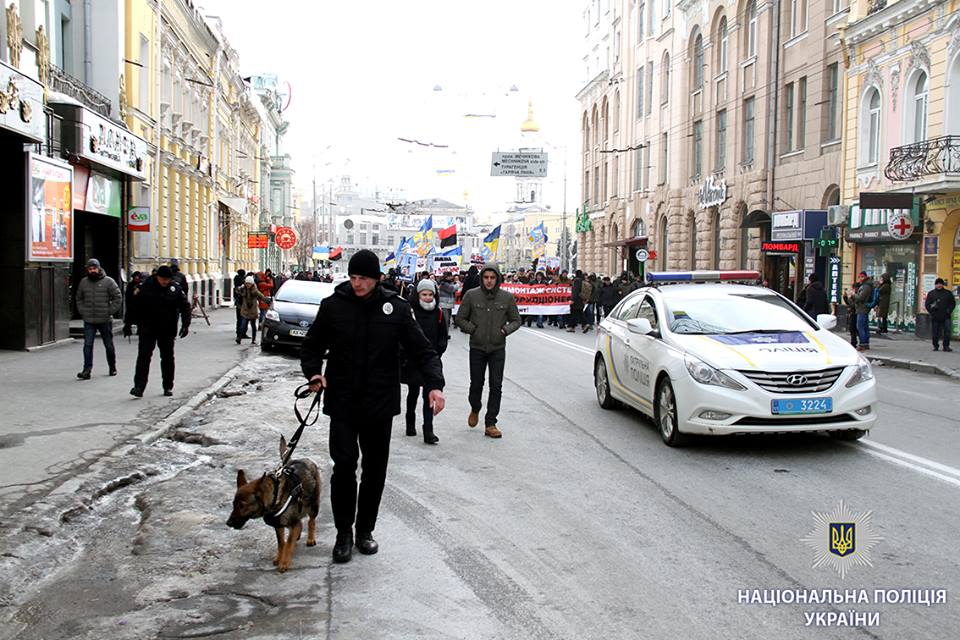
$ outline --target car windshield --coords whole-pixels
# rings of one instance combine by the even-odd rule
[[[306,283],[291,282],[283,284],[276,297],[276,301],[294,303],[319,305],[324,298],[330,293],[329,287],[325,286],[320,283]]]
[[[685,297],[667,301],[666,316],[670,332],[680,334],[701,334],[772,333],[806,331],[815,328],[784,299],[774,294],[736,294],[720,297],[707,297],[703,298]]]

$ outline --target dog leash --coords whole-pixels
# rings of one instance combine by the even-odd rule
[[[314,425],[318,420],[321,412],[320,407],[320,402],[323,390],[322,388],[317,392],[305,415],[300,412],[298,404],[299,400],[306,398],[313,392],[309,389],[310,383],[305,383],[295,390],[294,412],[299,422],[299,425],[293,437],[288,441],[286,449],[281,458],[281,462],[276,471],[278,477],[291,458],[305,427]]]

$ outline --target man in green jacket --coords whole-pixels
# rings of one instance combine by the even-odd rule
[[[478,424],[485,373],[489,367],[490,387],[485,418],[485,435],[492,438],[499,438],[503,436],[497,425],[497,417],[500,409],[505,357],[506,336],[520,328],[521,321],[515,297],[511,293],[501,290],[502,276],[495,267],[485,267],[481,273],[481,286],[470,290],[463,296],[456,320],[456,325],[470,335],[469,361],[470,365],[470,380],[469,401],[472,408],[468,418],[468,426],[473,427]]]

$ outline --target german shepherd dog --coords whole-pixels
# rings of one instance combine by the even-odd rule
[[[309,514],[307,546],[316,546],[316,519],[319,511],[322,483],[317,465],[308,459],[292,460],[277,473],[266,473],[258,479],[248,482],[244,470],[239,470],[237,476],[237,488],[233,503],[233,510],[225,524],[238,530],[243,528],[249,519],[263,518],[264,522],[275,529],[278,547],[274,563],[281,573],[289,569],[294,549],[301,535],[303,517]],[[280,451],[281,457],[286,453],[287,441],[281,436]]]

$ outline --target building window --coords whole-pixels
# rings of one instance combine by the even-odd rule
[[[865,165],[876,165],[879,159],[881,116],[880,106],[881,102],[879,90],[874,87],[868,90],[863,103],[861,117],[861,162]]]
[[[647,31],[647,35],[653,37],[656,33],[656,4],[657,0],[650,0],[649,5],[649,15]]]
[[[602,184],[602,199],[605,203],[608,199],[608,190],[609,170],[608,163],[605,162],[603,165]]]
[[[652,184],[652,173],[653,169],[651,159],[651,153],[652,143],[649,139],[644,145],[642,150],[643,154],[643,186],[645,190],[649,190]]]
[[[807,80],[805,76],[799,79],[797,87],[797,103],[796,107],[797,115],[797,122],[796,149],[805,149],[806,123],[807,82]]]
[[[643,187],[642,181],[643,173],[642,153],[644,149],[642,147],[634,150],[634,182],[633,191],[642,191]]]
[[[614,43],[614,63],[619,62],[621,53],[621,32],[617,31],[615,34]]]
[[[669,16],[671,12],[671,6],[672,0],[663,0],[663,17],[665,18]]]
[[[839,139],[838,122],[839,90],[839,83],[840,79],[839,70],[839,63],[834,63],[827,66],[826,88],[827,94],[824,101],[824,107],[826,110],[825,119],[826,127],[824,133],[824,142],[833,141]]]
[[[596,206],[600,204],[600,198],[601,194],[600,187],[600,177],[599,166],[594,171],[593,198],[593,202]]]
[[[794,138],[794,83],[786,84],[784,96],[784,107],[783,124],[784,138],[783,142],[784,146],[784,152],[789,152],[793,150]]]
[[[795,37],[806,31],[807,25],[807,0],[790,0],[788,7],[790,14],[790,21],[789,19],[791,37]]]
[[[661,78],[662,82],[661,89],[661,105],[665,105],[669,103],[670,87],[670,57],[668,52],[664,52],[661,65]]]
[[[744,120],[743,133],[743,153],[742,162],[745,164],[752,163],[754,159],[755,118],[755,97],[749,97],[744,102],[744,107],[743,116]]]
[[[645,103],[646,107],[645,111],[645,115],[649,115],[652,113],[653,99],[653,62],[648,60],[646,67],[646,79],[645,83],[646,87],[646,96]]]
[[[637,109],[636,114],[638,119],[644,115],[644,71],[642,67],[637,70],[636,76],[637,82]]]
[[[703,85],[704,65],[704,58],[703,39],[702,34],[698,33],[694,40],[692,62],[693,66],[691,76],[693,80],[692,90],[697,91],[701,90]]]
[[[645,3],[641,3],[638,8],[637,13],[638,28],[637,30],[638,38],[638,42],[642,41],[645,36],[645,19],[646,7]]]
[[[620,128],[621,110],[621,98],[620,93],[618,90],[615,95],[614,122],[614,133],[618,132]]]
[[[920,71],[909,85],[912,100],[906,104],[909,110],[908,115],[910,121],[906,130],[911,137],[907,142],[920,142],[926,139],[928,98],[928,78],[926,72]]]
[[[139,104],[136,106],[144,113],[152,113],[149,97],[149,69],[151,66],[149,59],[149,41],[142,33],[140,36],[140,45],[139,62],[141,66],[138,68],[139,96]]]
[[[590,186],[591,186],[590,177],[590,171],[588,170],[584,172],[584,177],[583,200],[588,203],[591,201]]]
[[[703,130],[703,121],[699,120],[693,123],[693,132],[692,177],[699,179],[702,173]]]
[[[717,38],[718,46],[718,52],[717,69],[718,73],[726,73],[728,64],[728,49],[729,39],[727,27],[727,21],[724,16],[719,21]]]
[[[746,41],[746,56],[751,57],[755,56],[757,52],[757,35],[758,21],[756,0],[748,0],[745,12],[745,18],[747,26]]]
[[[664,270],[668,269],[669,264],[668,259],[669,241],[668,234],[668,222],[666,216],[662,216],[658,224],[659,246],[659,250],[660,268]]]
[[[664,131],[661,135],[660,154],[659,184],[664,184],[667,182],[668,170],[667,163],[668,165],[668,133]]]
[[[723,171],[725,168],[726,130],[726,110],[720,110],[717,114],[716,142],[714,167],[717,172]]]

